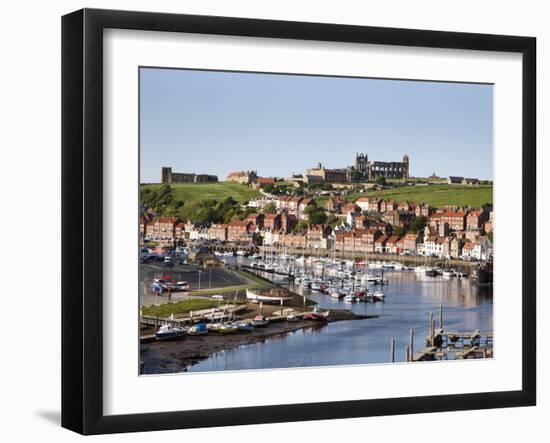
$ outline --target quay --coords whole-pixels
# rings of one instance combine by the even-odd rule
[[[443,259],[435,257],[412,255],[400,255],[374,252],[366,253],[358,251],[337,251],[312,248],[298,248],[286,247],[285,252],[291,255],[298,256],[303,256],[326,257],[327,255],[334,256],[341,259],[366,259],[370,261],[400,261],[408,265],[434,265],[442,263]],[[272,246],[265,246],[225,244],[216,244],[208,247],[211,252],[231,252],[235,254],[240,250],[249,255],[256,253],[265,254],[276,254],[280,252],[280,247]],[[454,259],[448,259],[444,262],[450,266],[469,268],[476,267],[479,262]]]
[[[413,265],[434,265],[439,264],[443,261],[450,266],[470,268],[479,265],[474,261],[467,261],[454,259],[446,260],[436,257],[409,255],[402,255],[379,253],[372,252],[368,253],[355,251],[356,252],[346,251],[333,251],[311,248],[286,248],[285,252],[292,255],[299,256],[308,256],[325,257],[328,255],[334,255],[339,258],[344,259],[358,259],[362,260],[366,258],[369,262],[374,261],[397,261]],[[280,248],[269,246],[258,246],[260,254],[266,253],[268,254],[280,252]]]

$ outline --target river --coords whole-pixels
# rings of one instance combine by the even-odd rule
[[[456,332],[478,330],[485,332],[493,332],[493,302],[492,289],[480,288],[467,278],[445,279],[441,277],[430,277],[410,271],[384,271],[384,276],[390,283],[384,287],[385,302],[349,304],[322,294],[302,289],[290,282],[288,288],[298,293],[303,293],[326,309],[350,309],[361,314],[378,314],[377,318],[330,323],[319,329],[298,331],[281,337],[271,338],[262,343],[242,346],[238,348],[217,353],[189,368],[189,372],[302,367],[378,363],[390,362],[390,342],[393,337],[396,341],[396,361],[404,361],[410,328],[415,332],[415,352],[424,346],[424,339],[428,333],[429,312],[434,312],[434,318],[438,319],[439,304],[443,305],[444,329]]]

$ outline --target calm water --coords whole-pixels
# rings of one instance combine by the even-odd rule
[[[307,290],[306,295],[325,309],[350,309],[357,313],[379,314],[379,318],[337,322],[315,330],[305,330],[270,339],[262,343],[243,346],[237,349],[220,352],[188,369],[192,372],[208,371],[341,365],[390,362],[390,341],[393,336],[396,340],[396,361],[404,361],[410,328],[415,330],[415,352],[423,347],[428,330],[429,312],[433,311],[437,323],[439,306],[443,304],[444,329],[455,331],[465,331],[478,329],[483,332],[493,332],[493,306],[492,292],[474,285],[467,278],[446,280],[441,277],[418,276],[414,271],[386,271],[383,275],[391,282],[383,288],[386,295],[385,302],[350,304]],[[289,289],[299,292],[292,284]]]

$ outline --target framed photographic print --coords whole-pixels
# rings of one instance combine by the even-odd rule
[[[535,38],[233,18],[84,9],[62,17],[63,185],[62,426],[84,434],[124,432],[535,405],[536,398],[535,311],[536,301]]]

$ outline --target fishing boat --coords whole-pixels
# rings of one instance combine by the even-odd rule
[[[208,333],[208,329],[206,323],[199,323],[197,324],[192,326],[188,328],[187,333],[188,335],[193,336],[200,336],[207,335]]]
[[[175,327],[170,324],[161,325],[156,332],[156,340],[161,341],[180,339],[184,338],[187,332],[186,328],[179,327]]]
[[[307,320],[324,321],[327,321],[330,311],[321,311],[318,306],[316,306],[313,311],[304,313],[303,319]]]
[[[346,295],[344,293],[337,291],[334,291],[330,292],[330,297],[338,299],[342,298]]]

